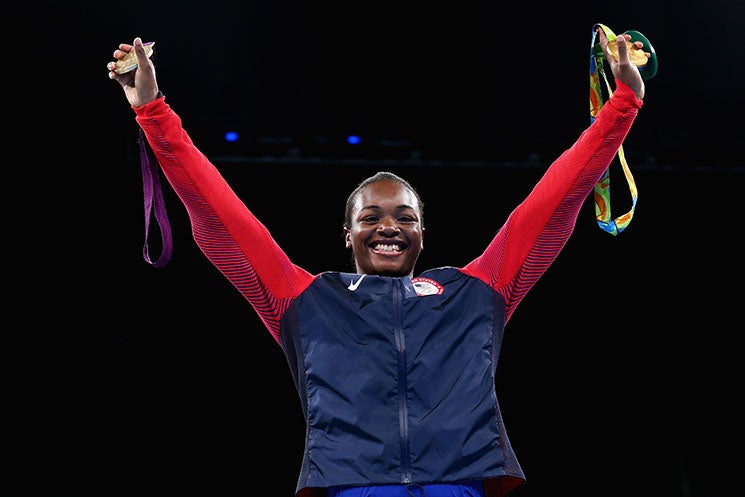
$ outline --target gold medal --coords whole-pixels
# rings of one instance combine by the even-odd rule
[[[638,67],[646,65],[648,61],[648,58],[644,52],[644,50],[636,48],[632,42],[628,41],[626,43],[630,61]],[[615,39],[608,42],[608,50],[617,62],[619,56],[618,53],[618,47]]]
[[[116,62],[116,67],[115,72],[118,74],[123,74],[131,71],[135,69],[138,65],[136,56],[134,48],[121,59]],[[147,43],[143,43],[143,47],[148,58],[152,55],[153,51],[153,47],[155,42],[151,42]]]

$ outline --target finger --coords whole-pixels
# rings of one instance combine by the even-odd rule
[[[134,40],[134,51],[138,68],[140,73],[148,75],[152,77],[154,73],[153,66],[150,58],[154,52],[153,46],[154,42],[143,43],[139,37]]]
[[[138,65],[140,68],[144,67],[148,65],[148,57],[145,50],[141,37],[136,37],[133,43]]]
[[[617,35],[616,42],[618,51],[619,61],[623,60],[628,62],[628,57],[627,40],[631,37],[625,34]]]
[[[607,45],[608,41],[604,31],[602,28],[598,27],[597,30],[598,36],[599,34],[599,39],[601,47],[605,50],[605,48]]]
[[[642,50],[644,49],[644,45],[643,42],[639,41],[634,41],[636,42],[632,42],[634,49],[643,51],[645,57],[650,58],[652,53],[648,52]]]
[[[113,52],[113,56],[115,61],[108,62],[106,67],[109,71],[108,75],[110,79],[116,79],[118,73],[119,65],[122,64],[122,59],[124,59],[132,48],[132,46],[127,44],[120,44],[118,49]]]
[[[117,49],[114,53],[115,58],[120,58],[127,55],[134,47],[130,44],[122,43],[121,45],[120,43],[118,50]]]

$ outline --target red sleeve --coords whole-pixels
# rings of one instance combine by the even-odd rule
[[[195,146],[182,126],[180,118],[161,97],[146,105],[134,108],[137,123],[141,126],[167,179],[185,206],[190,219],[194,239],[204,254],[252,305],[275,340],[279,341],[279,320],[288,306],[313,280],[314,276],[292,263],[265,227],[251,212],[228,185],[217,169]]]
[[[617,81],[617,89],[603,107],[592,124],[580,135],[579,139],[550,166],[525,200],[514,209],[483,254],[463,268],[465,272],[479,278],[504,296],[506,303],[506,321],[528,291],[556,258],[573,231],[582,204],[611,163],[629,131],[642,105],[630,88]]]

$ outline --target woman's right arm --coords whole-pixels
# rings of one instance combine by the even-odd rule
[[[144,53],[140,39],[136,38],[132,46],[123,43],[115,54],[117,60],[133,49],[137,52],[138,68],[128,73],[116,74],[109,63],[110,76],[120,82],[160,166],[166,178],[185,206],[190,218],[194,239],[204,254],[231,282],[251,304],[274,337],[278,340],[281,315],[294,298],[308,286],[314,277],[306,271],[292,263],[264,226],[250,211],[230,187],[213,164],[197,148],[183,127],[179,117],[158,93],[153,64]]]

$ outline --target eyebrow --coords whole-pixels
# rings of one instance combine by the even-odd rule
[[[406,204],[401,204],[397,206],[396,205],[396,210],[409,209],[416,211],[416,210],[413,206]],[[373,205],[362,206],[360,209],[361,211],[367,209],[381,209],[381,207],[377,205],[373,204]]]

